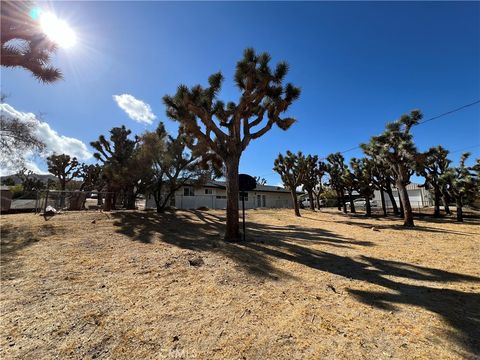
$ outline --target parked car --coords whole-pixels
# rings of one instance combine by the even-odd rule
[[[310,206],[310,202],[308,198],[304,198],[300,203],[303,208],[309,208]],[[325,206],[326,203],[325,200],[321,199],[320,201],[320,205],[321,207]],[[317,202],[315,198],[314,201],[314,206],[317,207]]]
[[[359,199],[354,200],[354,204],[356,208],[362,209],[365,210],[366,208],[366,200],[361,198]],[[380,204],[375,200],[370,200],[370,205],[372,209],[379,208],[380,206]]]

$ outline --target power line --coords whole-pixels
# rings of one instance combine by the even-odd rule
[[[451,114],[469,107],[477,104],[480,103],[480,99],[473,102],[460,107],[446,112],[422,121],[417,124],[416,126],[432,121],[447,115]],[[360,148],[360,146],[358,146],[339,152],[342,154],[352,151],[356,149]],[[321,158],[324,159],[326,158]]]
[[[420,121],[418,125],[424,124],[424,123],[435,120],[439,118],[450,114],[466,108],[474,105],[480,103],[480,100],[478,100],[471,103],[460,107],[444,113],[433,117],[422,121]]]

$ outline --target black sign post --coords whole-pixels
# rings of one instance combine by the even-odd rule
[[[240,174],[239,177],[239,186],[240,194],[242,201],[242,207],[243,229],[243,241],[245,241],[245,234],[246,230],[245,223],[245,203],[244,205],[245,198],[248,194],[247,191],[250,191],[256,188],[256,180],[252,176],[245,174]]]

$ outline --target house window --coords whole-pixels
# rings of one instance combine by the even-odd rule
[[[248,193],[246,193],[245,197],[244,195],[244,199],[247,203],[248,201]],[[240,194],[239,196],[239,200],[241,201],[242,200],[242,196]]]
[[[226,199],[226,196],[216,196],[217,199]]]
[[[213,194],[213,190],[208,188],[205,189],[205,194],[208,195],[212,195]]]
[[[189,187],[184,187],[184,196],[194,196],[194,192],[193,188]]]

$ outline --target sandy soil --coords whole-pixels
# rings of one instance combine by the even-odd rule
[[[303,211],[303,218],[295,218],[290,210],[250,210],[248,214],[248,242],[228,245],[221,241],[224,211],[182,211],[159,215],[149,212],[90,212],[61,214],[47,221],[33,214],[2,215],[1,298],[1,325],[0,356],[4,359],[79,358],[162,359],[297,359],[342,358],[359,359],[479,358],[480,348],[480,229],[478,220],[467,219],[463,224],[454,223],[452,219],[419,219],[414,230],[403,229],[399,219],[366,219],[361,216],[347,216],[333,211],[319,212]]]

